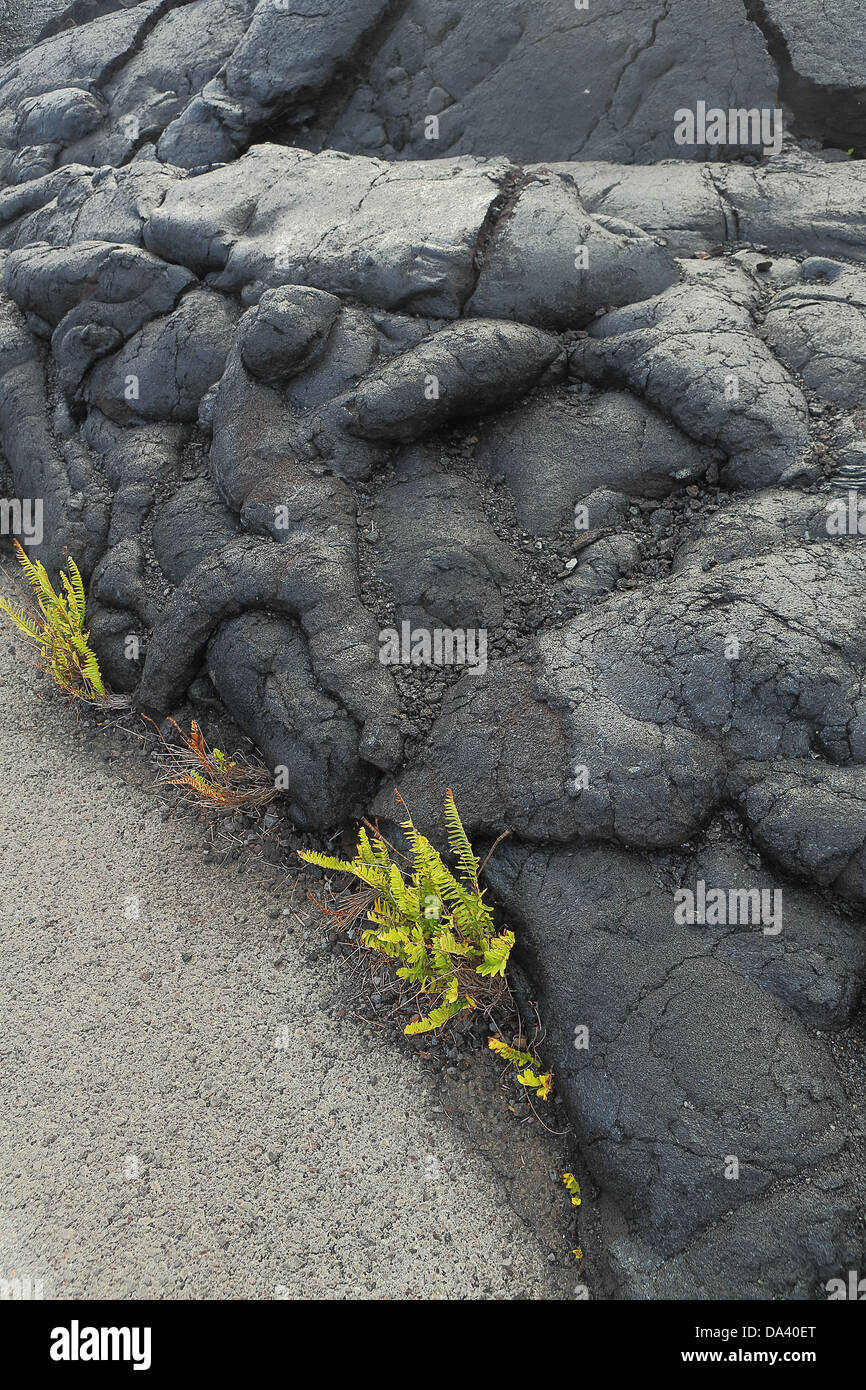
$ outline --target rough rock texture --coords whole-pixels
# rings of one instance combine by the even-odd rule
[[[866,550],[866,435],[866,181],[859,160],[820,145],[864,146],[860,23],[851,4],[645,0],[599,8],[509,0],[497,11],[440,0],[367,0],[317,9],[299,0],[75,0],[34,47],[0,68],[0,493],[45,504],[40,557],[54,570],[72,553],[88,582],[93,638],[109,682],[148,712],[242,729],[288,778],[287,812],[317,843],[362,813],[393,817],[395,784],[432,834],[449,785],[477,842],[511,831],[489,867],[499,909],[518,931],[523,985],[542,1010],[547,1052],[572,1118],[579,1167],[599,1185],[598,1218],[586,1242],[606,1296],[816,1298],[827,1279],[863,1265],[862,992],[866,898]],[[783,151],[676,144],[673,113],[697,104],[785,110]],[[710,891],[717,906],[689,920],[677,907]],[[411,646],[447,631],[449,660]],[[385,639],[407,628],[411,644],[392,660]]]
[[[322,120],[312,122],[312,138],[355,148],[371,147],[436,157],[443,152],[475,152],[495,146],[516,159],[602,157],[628,161],[659,158],[674,153],[673,116],[683,92],[705,95],[710,106],[774,105],[778,78],[760,33],[737,6],[723,9],[701,0],[661,0],[657,3],[577,7],[552,1],[505,0],[494,28],[481,7],[456,8],[443,0],[409,0],[381,40],[371,48],[366,75],[347,83],[347,98]],[[425,116],[439,115],[438,139],[429,139]]]
[[[644,861],[616,848],[540,849],[506,849],[490,871],[494,885],[507,898],[522,935],[523,959],[545,1015],[555,1020],[548,1042],[572,1097],[586,1162],[626,1216],[626,1230],[611,1224],[608,1255],[611,1278],[632,1297],[730,1297],[732,1268],[745,1297],[809,1298],[816,1279],[832,1278],[839,1259],[860,1254],[855,1231],[858,1188],[840,1084],[813,1024],[829,1022],[834,975],[857,994],[863,940],[804,892],[787,895],[786,946],[737,930],[671,925],[671,895]],[[702,875],[718,887],[741,881],[757,887],[764,874],[732,848],[718,848],[684,866],[685,881]],[[741,1161],[737,1181],[725,1176],[730,1155]],[[581,1026],[589,1029],[589,1047],[574,1045]],[[808,1000],[809,981],[829,998]]]
[[[852,139],[861,145],[866,135],[866,42],[857,9],[842,0],[823,0],[819,7],[812,6],[808,0],[747,0],[746,9],[767,37],[769,47],[780,68],[780,94],[795,108],[801,132],[835,142]]]
[[[661,497],[681,484],[692,483],[704,474],[714,458],[712,450],[704,449],[636,397],[626,392],[609,391],[585,396],[556,393],[540,394],[521,408],[500,414],[495,421],[482,427],[476,458],[494,478],[501,478],[513,494],[521,523],[536,534],[552,533],[572,524],[575,506],[604,485],[647,497]]]
[[[799,373],[807,384],[825,401],[855,409],[866,404],[866,274],[826,258],[811,257],[800,266],[800,283],[778,293],[769,307],[767,315],[767,341],[789,368]]]
[[[669,158],[704,159],[706,146],[677,144],[675,112],[702,100],[708,109],[776,109],[784,102],[792,131],[846,146],[864,137],[862,37],[859,19],[849,0],[832,0],[815,16],[808,0],[750,0],[742,6],[719,7],[710,0],[618,0],[605,7],[564,5],[558,0],[503,0],[494,26],[481,6],[456,7],[448,0],[341,0],[324,10],[302,0],[79,0],[46,28],[42,44],[12,64],[0,89],[3,107],[15,116],[21,103],[50,91],[77,88],[99,94],[104,106],[86,134],[60,121],[41,158],[50,166],[88,153],[92,162],[117,161],[150,146],[166,161],[190,169],[235,158],[265,127],[276,128],[290,143],[382,157],[433,160],[456,154],[501,154],[517,161],[600,159],[632,164]],[[10,154],[18,148],[14,120],[2,142]]]
[[[806,402],[799,388],[756,334],[750,312],[716,291],[688,284],[676,287],[653,300],[604,315],[572,350],[570,361],[572,374],[602,384],[623,384],[644,397],[695,439],[723,450],[727,458],[721,477],[730,486],[759,486],[796,472],[807,446]]]
[[[589,217],[581,202],[574,174],[529,175],[513,195],[508,211],[497,222],[494,238],[485,255],[477,285],[467,307],[467,313],[512,318],[560,330],[585,326],[602,307],[644,299],[671,285],[678,277],[672,258],[660,242],[647,236],[637,227],[605,216]],[[585,254],[585,267],[577,258]]]

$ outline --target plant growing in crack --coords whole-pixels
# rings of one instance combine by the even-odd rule
[[[60,572],[61,591],[56,593],[44,565],[38,560],[32,562],[17,539],[14,543],[18,559],[36,598],[36,608],[27,609],[0,598],[0,608],[23,634],[39,648],[38,665],[64,694],[76,700],[92,703],[126,705],[124,697],[110,696],[104,686],[97,658],[89,644],[89,632],[85,630],[86,605],[83,581],[75,561],[68,556],[65,569]]]
[[[353,875],[360,885],[337,910],[317,905],[340,927],[364,918],[372,925],[362,933],[362,944],[392,962],[398,977],[431,1001],[432,1007],[403,1028],[408,1036],[439,1030],[458,1014],[480,1008],[489,1019],[499,1007],[514,1008],[505,973],[515,938],[511,930],[495,931],[492,908],[485,902],[480,877],[483,867],[473,851],[450,789],[445,796],[444,813],[449,846],[457,866],[453,873],[430,841],[417,830],[399,792],[395,793],[407,813],[402,825],[410,854],[403,855],[367,820],[361,826],[355,858],[345,860],[316,851],[299,851],[301,860],[323,869]],[[518,1081],[545,1100],[551,1092],[552,1073],[542,1073],[538,1058],[491,1037],[488,1046],[518,1067]]]
[[[572,1206],[576,1207],[581,1205],[581,1191],[579,1183],[573,1173],[567,1171],[562,1173],[562,1181],[570,1195]]]
[[[261,807],[274,799],[278,793],[267,767],[240,757],[232,758],[219,748],[209,746],[198,724],[193,719],[188,736],[173,718],[168,721],[178,733],[180,742],[176,747],[168,743],[161,731],[157,729],[162,745],[160,760],[165,774],[160,780],[161,784],[183,789],[192,803],[204,807],[232,809]]]
[[[540,1074],[540,1064],[536,1056],[532,1053],[507,1044],[501,1038],[489,1037],[488,1047],[504,1060],[514,1065],[518,1070],[517,1079],[522,1086],[534,1089],[538,1097],[545,1100],[549,1097],[552,1081],[552,1073]]]

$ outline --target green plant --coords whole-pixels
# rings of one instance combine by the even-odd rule
[[[361,826],[355,858],[347,861],[315,851],[299,851],[300,859],[321,868],[353,875],[363,886],[341,910],[327,912],[345,925],[363,916],[373,925],[361,934],[363,944],[395,964],[397,976],[431,999],[433,1007],[403,1028],[407,1035],[427,1033],[443,1026],[457,1014],[480,1008],[488,1015],[498,1006],[512,1002],[504,974],[515,938],[512,930],[497,932],[479,880],[482,866],[473,851],[449,788],[445,796],[444,813],[449,846],[457,867],[452,873],[430,841],[417,830],[408,812],[402,826],[410,854],[401,856],[368,821]],[[525,1071],[517,1078],[546,1100],[551,1088],[551,1074],[537,1075],[539,1064],[532,1054],[517,1053],[493,1037],[488,1044],[510,1061],[518,1058]],[[393,861],[392,853],[404,861],[405,869]]]
[[[578,1181],[572,1173],[565,1171],[562,1175],[562,1180],[571,1197],[571,1202],[573,1206],[577,1206],[581,1205],[581,1189]]]
[[[300,852],[300,858],[319,867],[352,874],[368,887],[363,906],[372,928],[361,933],[364,944],[397,964],[397,975],[437,1001],[426,1016],[406,1026],[407,1035],[431,1031],[464,1010],[493,1007],[505,994],[504,974],[514,937],[512,931],[494,932],[492,910],[485,904],[479,882],[479,860],[474,856],[450,790],[445,797],[445,817],[449,844],[457,861],[458,873],[453,875],[439,853],[415,827],[409,815],[402,823],[409,849],[406,873],[391,860],[391,848],[376,827],[360,829],[356,856],[350,862],[314,851]]]
[[[14,544],[19,561],[35,594],[38,611],[19,608],[0,597],[0,607],[24,635],[34,642],[40,650],[39,664],[66,695],[85,701],[105,700],[106,694],[96,656],[88,644],[89,633],[84,630],[86,608],[83,581],[74,560],[67,558],[67,571],[60,572],[61,593],[55,592],[45,568],[40,561],[31,562],[17,539]]]
[[[540,1061],[533,1053],[520,1050],[498,1038],[491,1037],[487,1040],[489,1048],[518,1069],[517,1081],[524,1087],[536,1090],[536,1095],[545,1101],[549,1097],[552,1085],[552,1073],[540,1073]]]

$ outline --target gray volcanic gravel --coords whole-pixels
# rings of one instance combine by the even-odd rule
[[[863,1068],[858,1066],[866,899],[866,633],[862,619],[866,561],[856,488],[866,486],[866,137],[861,17],[851,0],[813,5],[767,0],[723,8],[706,0],[643,0],[577,9],[553,0],[454,5],[448,0],[340,0],[326,11],[272,0],[79,0],[0,71],[0,493],[44,503],[43,561],[55,570],[72,553],[89,584],[93,640],[109,683],[154,717],[197,718],[220,743],[246,736],[289,781],[282,808],[305,843],[321,843],[365,813],[393,822],[395,785],[432,836],[449,786],[478,845],[511,832],[489,869],[499,913],[518,931],[517,985],[541,1007],[550,1061],[574,1131],[576,1170],[602,1194],[585,1240],[601,1297],[819,1299],[828,1280],[863,1264]],[[410,630],[485,638],[468,664],[384,661],[386,635]],[[677,117],[711,107],[764,111],[775,129],[681,144]],[[716,912],[681,915],[712,891]]]
[[[199,825],[166,812],[141,775],[137,742],[86,728],[54,698],[38,699],[24,642],[0,642],[0,769],[11,794],[0,809],[3,914],[3,1121],[0,1127],[0,1279],[29,1278],[46,1299],[283,1299],[560,1298],[572,1290],[574,1262],[565,1240],[570,1206],[537,1133],[517,1125],[487,1068],[461,1082],[434,1077],[383,1028],[362,1026],[345,997],[345,975],[303,909],[303,896],[265,864],[201,862]],[[553,1218],[539,1222],[537,1212],[552,1204]],[[22,829],[32,846],[21,854]]]

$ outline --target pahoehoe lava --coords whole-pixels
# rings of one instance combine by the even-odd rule
[[[866,470],[866,167],[838,146],[866,146],[866,52],[856,6],[666,0],[576,10],[555,0],[454,4],[449,0],[277,0],[78,0],[0,71],[0,493],[44,501],[43,561],[55,571],[71,553],[89,584],[93,641],[108,681],[153,715],[220,719],[288,771],[290,814],[301,831],[318,837],[364,813],[390,818],[397,784],[421,827],[434,833],[447,786],[478,843],[511,832],[488,869],[498,905],[519,933],[519,960],[547,1026],[547,1047],[585,1165],[603,1192],[595,1250],[605,1295],[627,1298],[817,1298],[825,1281],[863,1263],[863,1070],[842,1062],[839,1040],[857,1036],[866,943],[866,553],[857,525],[838,535],[826,518]],[[696,104],[784,111],[788,133],[776,156],[676,144],[674,113]],[[486,672],[383,664],[379,634],[403,624],[486,631]],[[675,920],[674,892],[698,886],[784,892],[784,929]]]

